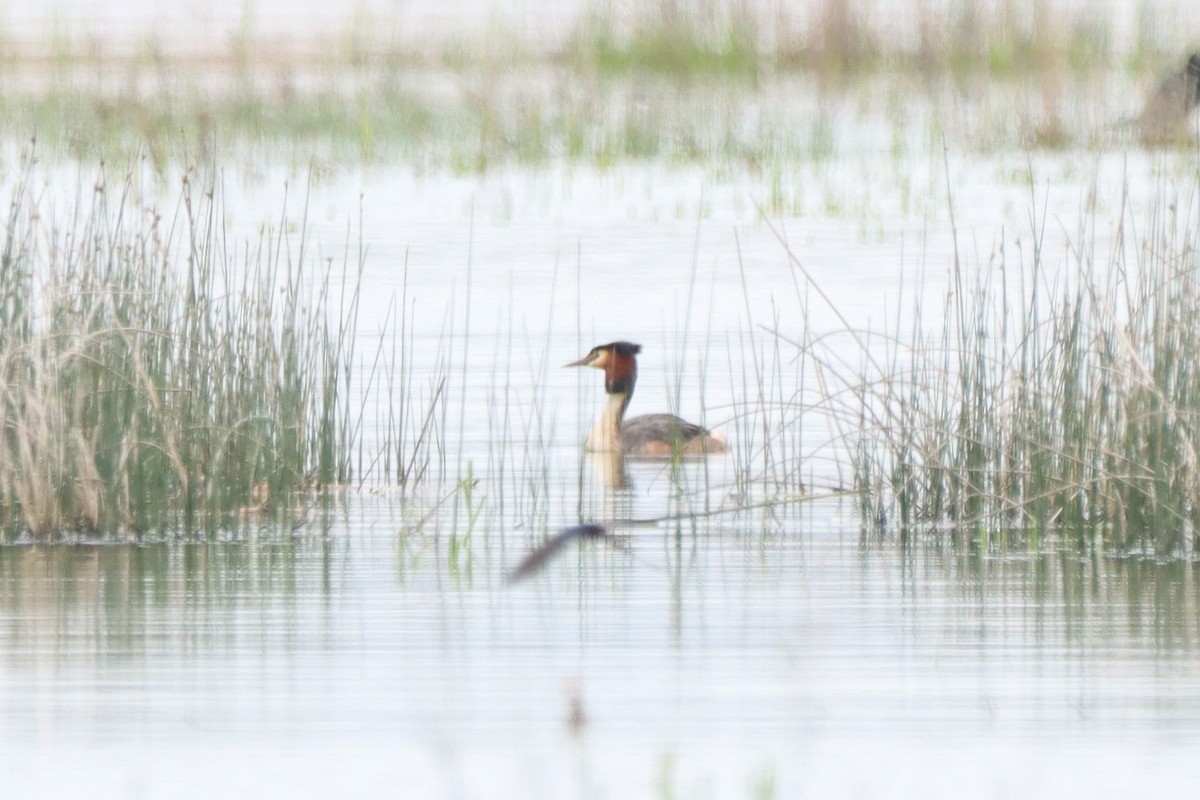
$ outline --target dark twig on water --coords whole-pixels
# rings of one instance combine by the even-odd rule
[[[580,538],[599,538],[607,535],[607,528],[598,524],[584,524],[564,528],[524,558],[510,574],[507,582],[511,584],[520,581],[538,571],[571,541]]]

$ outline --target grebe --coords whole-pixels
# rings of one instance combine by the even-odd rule
[[[622,341],[596,346],[583,359],[564,365],[568,367],[589,366],[605,370],[605,387],[608,397],[604,411],[587,437],[585,447],[591,451],[643,456],[700,455],[727,451],[725,438],[671,414],[650,414],[624,419],[624,415],[633,393],[637,378],[636,356],[640,351],[640,345]]]
[[[1159,87],[1157,97],[1180,115],[1186,115],[1200,103],[1200,52],[1191,55],[1182,69],[1163,80]]]
[[[1149,144],[1166,144],[1185,141],[1190,134],[1186,124],[1191,113],[1200,103],[1200,52],[1191,55],[1183,68],[1165,78],[1154,93],[1148,98],[1141,113],[1134,121],[1138,128],[1143,142]]]

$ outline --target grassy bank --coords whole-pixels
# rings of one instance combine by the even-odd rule
[[[173,207],[157,208],[142,196],[138,169],[112,179],[103,168],[64,201],[41,185],[36,161],[26,156],[21,177],[8,201],[0,276],[0,533],[45,538],[71,532],[95,534],[210,531],[287,508],[297,492],[347,480],[352,419],[345,391],[354,342],[351,331],[358,264],[314,264],[305,246],[303,218],[296,233],[267,229],[257,242],[232,243],[224,227],[220,186],[194,173],[185,176]]]
[[[864,128],[884,124],[901,131],[911,123],[914,97],[930,108],[923,129],[893,139],[927,141],[966,125],[955,140],[960,149],[1089,145],[1121,139],[1117,122],[1137,108],[1162,77],[1180,68],[1193,45],[1183,34],[1186,24],[1145,7],[1126,24],[1079,9],[1009,3],[924,4],[903,14],[886,4],[829,2],[792,9],[769,3],[702,3],[686,8],[664,1],[620,10],[601,4],[569,21],[563,30],[535,37],[528,27],[499,18],[468,33],[412,31],[395,19],[359,13],[339,29],[288,40],[247,22],[241,29],[213,40],[119,39],[56,31],[34,41],[0,39],[0,137],[21,142],[37,134],[46,153],[90,160],[146,151],[159,168],[268,149],[307,162],[315,155],[324,165],[400,161],[425,169],[477,172],[510,163],[535,164],[564,159],[604,164],[623,159],[650,158],[760,169],[821,156],[831,119],[853,115]]]

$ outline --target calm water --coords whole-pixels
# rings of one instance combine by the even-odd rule
[[[620,549],[593,546],[560,559],[543,575],[510,589],[501,582],[509,557],[527,544],[519,533],[482,531],[467,557],[451,557],[445,537],[404,532],[398,500],[360,498],[333,512],[328,532],[248,536],[238,541],[143,547],[8,548],[0,552],[0,705],[6,721],[0,757],[6,784],[25,796],[202,796],[248,788],[256,795],[525,797],[730,796],[912,796],[1101,796],[1155,787],[1182,790],[1200,713],[1198,576],[1195,565],[901,549],[893,542],[869,544],[825,530],[840,510],[830,506],[761,533],[734,520],[696,532],[653,528],[630,533]],[[573,706],[585,719],[569,725]]]
[[[477,798],[1106,796],[1186,791],[1200,740],[1200,585],[1197,565],[923,543],[904,548],[893,538],[862,537],[853,503],[829,495],[844,480],[829,420],[764,415],[754,399],[804,400],[812,375],[783,337],[938,326],[955,247],[941,148],[880,174],[875,151],[789,172],[787,208],[760,218],[768,188],[760,180],[652,165],[501,171],[477,178],[418,175],[399,167],[336,175],[311,190],[309,243],[340,261],[348,229],[367,249],[361,329],[363,364],[394,305],[403,304],[413,341],[410,388],[420,410],[446,379],[429,482],[406,494],[368,484],[311,509],[294,531],[244,530],[215,541],[126,546],[0,548],[0,782],[9,797],[417,796]],[[1105,256],[1115,238],[1122,195],[1141,219],[1158,200],[1194,217],[1196,197],[1185,156],[1072,153],[950,158],[957,240],[967,273],[1020,289],[1036,279],[1059,291],[1076,280],[1081,242]],[[673,409],[726,431],[734,452],[675,474],[660,464],[629,464],[629,488],[612,491],[578,447],[601,398],[598,373],[559,369],[595,344],[621,337],[646,346],[633,412]],[[685,510],[721,512],[692,521],[613,525],[615,540],[574,547],[533,579],[508,587],[505,575],[548,531],[583,520],[661,519]],[[229,174],[222,191],[231,237],[248,237],[281,213],[284,181],[300,178],[266,165],[250,176]],[[364,474],[382,427],[384,394],[366,401]],[[792,495],[802,478],[818,499],[733,514],[736,505]],[[1033,218],[1045,221],[1043,275],[1029,272]],[[68,193],[79,181],[48,166],[50,190]],[[834,336],[830,347],[856,369],[863,353]],[[469,473],[477,482],[468,494],[455,483]],[[910,319],[917,297],[926,315]]]

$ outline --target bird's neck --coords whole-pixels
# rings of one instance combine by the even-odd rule
[[[604,408],[591,433],[588,438],[588,450],[604,452],[618,452],[621,448],[620,428],[627,407],[632,395],[632,387],[627,391],[608,393]]]

